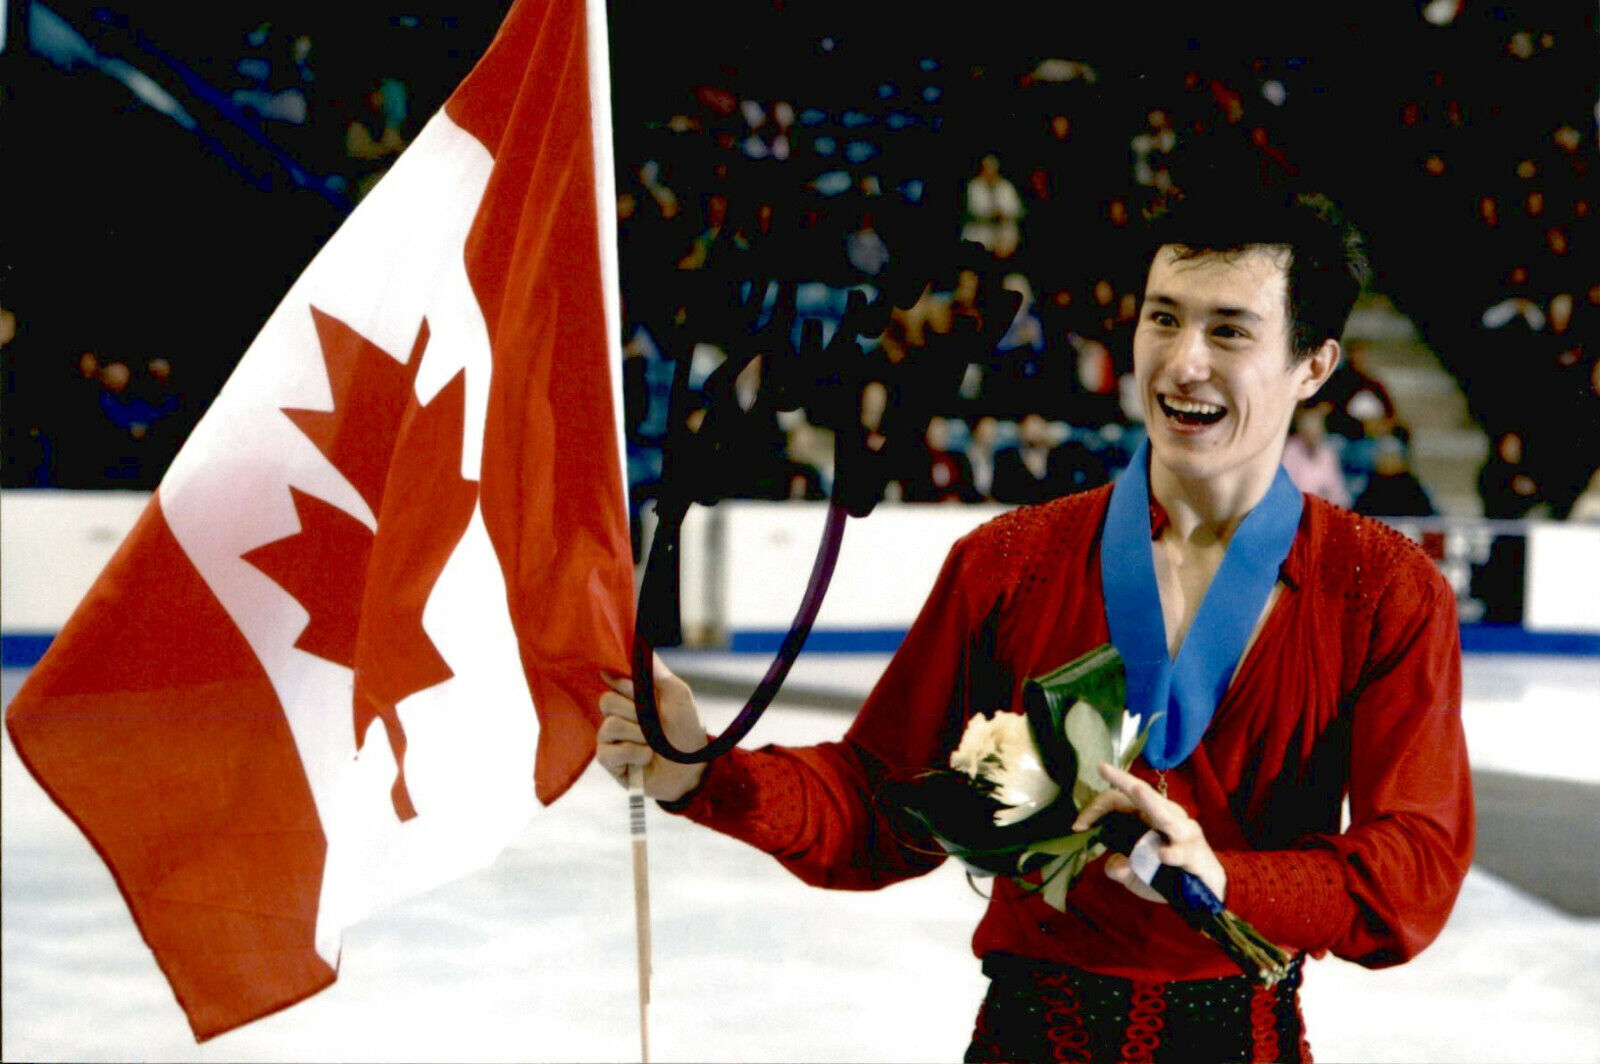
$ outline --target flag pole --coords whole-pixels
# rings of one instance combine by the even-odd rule
[[[652,955],[650,909],[648,883],[648,861],[645,812],[644,771],[641,766],[629,766],[627,771],[635,910],[640,1050],[642,1064],[649,1064],[648,1009],[650,994],[651,960]]]
[[[585,0],[586,48],[601,280],[607,345],[611,370],[617,456],[624,486],[628,483],[625,454],[621,369],[622,351],[620,296],[620,267],[617,241],[615,167],[610,92],[609,47],[606,0]],[[645,826],[643,767],[630,766],[627,773],[635,908],[640,1048],[642,1064],[649,1063],[648,1014],[651,966],[650,912],[648,886],[648,856]]]

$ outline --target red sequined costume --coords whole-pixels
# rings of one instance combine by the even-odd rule
[[[1471,784],[1460,717],[1459,633],[1453,592],[1434,566],[1403,535],[1308,496],[1299,531],[1281,572],[1282,591],[1193,756],[1167,774],[1169,793],[1199,822],[1228,873],[1226,905],[1276,943],[1300,953],[1336,955],[1375,968],[1414,957],[1442,930],[1471,859],[1473,831]],[[803,748],[740,749],[712,763],[696,792],[667,807],[770,853],[808,884],[869,890],[927,871],[939,860],[898,841],[872,795],[885,774],[944,766],[971,714],[1021,708],[1021,684],[1109,640],[1098,562],[1099,539],[1110,490],[1102,488],[1002,515],[955,544],[918,618],[842,742]],[[972,943],[979,957],[1046,961],[1133,981],[1127,1013],[1104,1034],[1124,1041],[1113,1053],[1139,1055],[1161,1043],[1161,985],[1238,974],[1222,953],[1165,907],[1137,899],[1095,867],[1073,887],[1064,913],[1001,877]],[[1295,1046],[1277,1046],[1266,1000],[1241,1005],[1254,1019],[1254,1059],[1292,1059]],[[1085,1060],[1099,1053],[1072,1024],[1057,1024]],[[1351,823],[1341,832],[1341,804],[1348,797]]]

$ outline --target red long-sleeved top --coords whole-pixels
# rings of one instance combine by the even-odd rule
[[[1460,651],[1454,595],[1434,565],[1411,542],[1385,526],[1307,496],[1299,531],[1280,573],[1283,589],[1193,756],[1167,774],[1170,795],[1198,821],[1228,873],[1226,905],[1289,950],[1334,954],[1373,967],[1403,962],[1429,944],[1446,921],[1472,856],[1473,804],[1460,711]],[[1097,554],[1109,487],[1004,514],[955,544],[923,609],[842,742],[803,748],[738,749],[711,765],[697,791],[670,808],[770,853],[808,884],[868,890],[928,871],[940,860],[897,839],[871,797],[885,774],[944,766],[971,714],[1021,707],[1021,685],[1109,640]],[[1222,951],[1184,925],[1168,907],[1138,899],[1094,866],[1074,885],[1063,913],[1001,876],[972,942],[975,954],[1003,951],[1136,979],[1204,978],[1235,973]],[[1340,832],[1342,801],[1349,797],[1350,824]],[[1135,773],[1155,777],[1141,761]]]

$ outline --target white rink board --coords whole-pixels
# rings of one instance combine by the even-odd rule
[[[800,603],[820,544],[827,506],[820,503],[726,502],[712,508],[692,507],[682,532],[683,615],[686,625],[733,631],[786,630]],[[45,490],[0,491],[0,627],[6,634],[58,632],[148,501],[149,493]],[[838,565],[816,625],[821,630],[905,630],[914,619],[953,542],[1008,508],[992,505],[931,505],[882,503],[867,518],[847,520]],[[1530,631],[1600,633],[1600,526],[1533,522],[1528,524],[1526,626]]]

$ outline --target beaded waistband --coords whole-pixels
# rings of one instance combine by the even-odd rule
[[[1142,981],[1095,973],[1069,966],[1002,954],[986,955],[982,968],[991,981],[967,1060],[1310,1060],[1297,1000],[1304,958],[1295,958],[1288,977],[1270,990],[1259,986],[1242,975],[1194,980]]]

